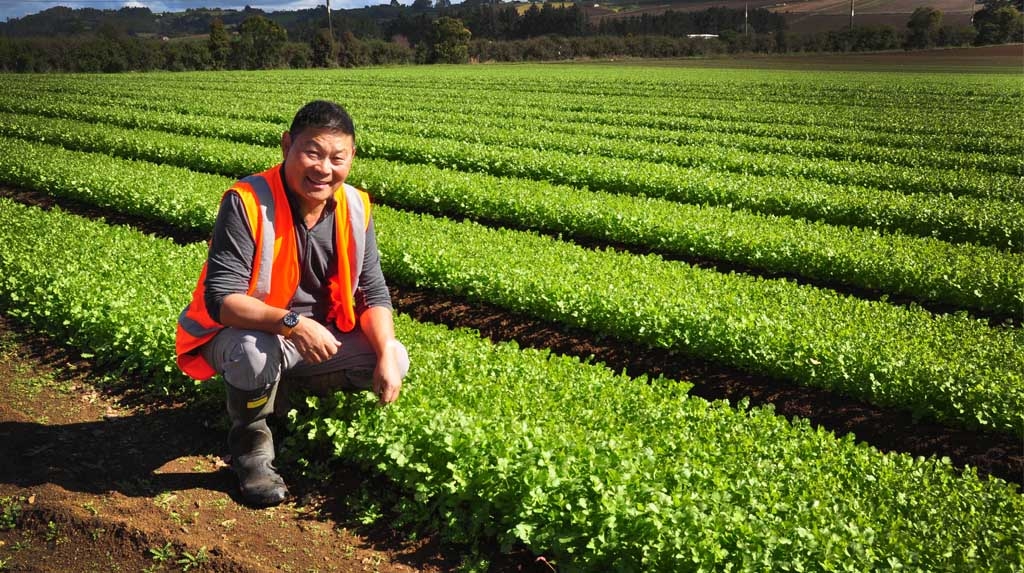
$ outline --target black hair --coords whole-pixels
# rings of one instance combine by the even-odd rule
[[[343,107],[333,102],[322,100],[316,100],[308,103],[301,108],[294,117],[289,130],[291,136],[294,140],[305,130],[310,128],[334,130],[346,135],[350,135],[355,140],[355,129],[351,117]]]

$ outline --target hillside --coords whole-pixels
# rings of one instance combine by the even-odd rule
[[[268,12],[248,7],[242,10],[218,9],[197,9],[180,12],[153,13],[149,8],[122,8],[118,10],[76,9],[56,7],[29,16],[0,23],[0,36],[14,37],[72,35],[96,32],[106,27],[136,36],[166,36],[172,38],[208,33],[211,20],[219,17],[230,29],[252,15],[262,15],[283,25],[292,37],[316,25],[324,17],[322,7],[302,10]],[[581,4],[587,17],[594,23],[606,18],[621,18],[646,14],[660,14],[668,10],[684,12],[702,11],[713,8],[744,9],[765,9],[785,15],[791,31],[803,33],[839,29],[849,26],[851,3],[847,0],[800,0],[785,2],[774,0],[729,0],[717,1],[695,0],[660,0],[649,2],[630,0],[597,1]],[[945,23],[960,26],[969,25],[971,16],[982,5],[962,0],[857,0],[855,23],[863,25],[886,25],[896,29],[903,29],[914,9],[923,5],[931,6],[943,12]],[[343,19],[380,21],[421,12],[410,8],[382,5],[350,10],[334,10]],[[524,12],[531,3],[512,3]]]

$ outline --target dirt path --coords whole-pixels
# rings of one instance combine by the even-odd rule
[[[353,470],[333,484],[294,484],[295,499],[274,509],[254,510],[239,504],[234,478],[222,460],[226,422],[220,404],[208,399],[195,404],[158,404],[124,386],[130,380],[116,379],[113,390],[98,391],[99,376],[85,363],[38,337],[30,337],[0,315],[0,549],[0,571],[34,572],[185,571],[255,572],[268,571],[319,572],[432,572],[456,570],[464,560],[455,549],[444,548],[430,535],[417,541],[384,525],[364,526],[361,522],[376,510],[361,485],[362,476]],[[529,570],[532,561],[523,556],[495,560],[490,571]],[[292,484],[300,479],[284,472]]]

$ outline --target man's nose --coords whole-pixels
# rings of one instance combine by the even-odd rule
[[[319,174],[329,174],[331,171],[331,163],[330,158],[326,157],[315,163],[315,168]]]

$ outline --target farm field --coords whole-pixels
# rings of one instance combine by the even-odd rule
[[[804,33],[811,33],[841,29],[849,27],[851,3],[845,0],[761,0],[745,1],[735,0],[717,1],[686,0],[680,1],[594,3],[583,8],[593,20],[641,16],[643,14],[660,14],[668,10],[680,12],[706,10],[713,8],[729,8],[734,10],[755,9],[764,9],[784,16],[789,30]],[[905,28],[913,11],[922,4],[911,0],[861,0],[855,3],[855,23],[860,26],[886,26],[899,30]],[[972,14],[981,9],[981,3],[965,2],[961,0],[931,0],[928,5],[942,12],[944,25],[970,26]],[[522,11],[528,8],[528,4],[523,4],[518,8]]]
[[[783,570],[1024,570],[1024,329],[1024,140],[1018,76],[1003,74],[825,72],[592,65],[526,65],[187,74],[9,76],[0,86],[0,300],[10,360],[37,335],[56,358],[106,381],[54,382],[43,394],[56,402],[97,386],[133,399],[107,418],[141,432],[147,412],[173,426],[182,407],[209,420],[206,430],[141,464],[114,455],[130,475],[89,479],[61,467],[60,448],[40,443],[42,414],[0,408],[0,438],[11,437],[17,469],[0,474],[0,502],[39,546],[55,545],[51,527],[116,530],[125,542],[94,538],[159,570],[185,569],[201,546],[216,570],[447,570],[455,567],[578,571]],[[317,97],[342,102],[356,121],[358,154],[349,182],[372,194],[383,265],[414,365],[399,404],[382,410],[358,395],[300,402],[290,419],[286,471],[308,494],[275,512],[249,512],[230,499],[232,481],[219,466],[219,389],[185,380],[173,366],[173,324],[194,285],[220,195],[234,180],[280,161],[278,140],[298,106]],[[300,513],[328,542],[292,556],[259,533],[258,519],[280,522],[286,539],[301,539]],[[108,432],[90,410],[64,422],[74,464],[90,463],[78,432]],[[0,559],[24,567],[34,550],[0,520]],[[157,516],[133,527],[122,515],[141,511],[137,497]],[[101,492],[110,511],[81,512]],[[152,547],[172,547],[178,559],[158,561]],[[58,501],[33,511],[29,496]],[[163,463],[183,478],[161,479]]]

